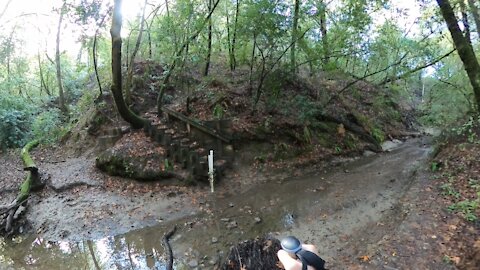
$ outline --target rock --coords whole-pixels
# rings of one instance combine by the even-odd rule
[[[263,221],[262,220],[260,217],[256,217],[254,218],[255,224],[257,224]]]
[[[213,243],[217,243],[218,242],[218,238],[214,237],[212,237],[211,242]]]
[[[400,140],[394,139],[395,140],[387,141],[383,142],[381,146],[383,151],[390,151],[394,150],[394,149],[399,147],[402,143]]]
[[[229,203],[229,207],[234,207],[234,204],[233,203]]]
[[[228,218],[221,218],[220,220],[223,222],[228,222],[231,220]]]
[[[213,266],[214,265],[218,262],[217,258],[213,258],[211,259],[210,259],[208,263]]]
[[[369,157],[375,155],[375,152],[369,150],[365,150],[362,155],[365,157]]]
[[[189,261],[188,264],[189,267],[194,268],[198,266],[198,261],[195,259],[193,259]]]
[[[230,222],[226,225],[227,230],[228,229],[238,228],[236,227],[238,227],[238,223],[236,221],[232,221]]]
[[[110,175],[123,177],[146,181],[170,178],[174,177],[175,175],[172,171],[161,168],[165,165],[161,162],[165,161],[165,157],[159,153],[155,152],[148,155],[143,155],[133,156],[129,147],[118,149],[109,148],[98,155],[95,161],[96,167]]]

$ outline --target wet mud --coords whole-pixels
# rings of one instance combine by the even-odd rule
[[[144,193],[132,188],[141,185],[133,181],[120,184],[95,172],[84,173],[91,166],[79,167],[71,172],[71,177],[87,177],[85,184],[69,188],[64,192],[48,191],[34,196],[28,214],[36,233],[11,240],[0,239],[0,266],[16,269],[163,269],[167,255],[161,242],[163,234],[176,225],[180,228],[171,240],[175,258],[175,269],[213,269],[225,256],[231,246],[240,241],[266,235],[278,238],[292,234],[305,242],[315,244],[331,269],[343,269],[356,258],[400,225],[406,216],[403,198],[418,179],[418,170],[424,167],[431,150],[427,138],[418,138],[400,144],[386,152],[369,156],[318,171],[314,174],[296,176],[284,179],[273,178],[237,193],[226,178],[213,195],[208,192],[208,187],[189,187],[179,190],[151,183]]]

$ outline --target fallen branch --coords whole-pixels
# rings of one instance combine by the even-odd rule
[[[35,147],[39,144],[39,140],[33,140],[23,147],[21,151],[21,155],[24,165],[24,170],[29,172],[28,173],[24,181],[20,186],[20,189],[15,199],[9,205],[0,207],[0,215],[3,216],[7,213],[6,217],[3,217],[4,221],[0,224],[5,224],[5,231],[7,235],[13,233],[13,225],[15,213],[17,212],[18,208],[28,200],[32,186],[38,185],[40,180],[39,179],[38,169],[33,160],[29,155],[29,151]]]
[[[362,139],[367,142],[368,142],[373,145],[372,146],[371,150],[375,152],[381,152],[382,148],[379,142],[370,134],[362,127],[358,125],[347,120],[328,115],[322,114],[320,114],[316,116],[316,118],[322,121],[335,122],[333,123],[343,124],[343,125],[347,131],[348,130],[353,133],[357,135]]]
[[[163,242],[167,250],[169,258],[168,257],[166,268],[168,270],[172,270],[173,268],[173,252],[170,244],[169,243],[169,239],[173,236],[176,231],[177,227],[175,225],[172,229],[163,236]]]

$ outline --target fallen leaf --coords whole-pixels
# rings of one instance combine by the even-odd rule
[[[370,261],[370,257],[366,255],[359,257],[359,260],[363,262],[367,262]]]

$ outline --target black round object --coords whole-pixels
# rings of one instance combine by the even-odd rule
[[[288,237],[282,239],[281,242],[282,249],[283,249],[289,253],[296,253],[302,249],[302,247],[301,243],[296,237],[292,236],[288,236]]]

